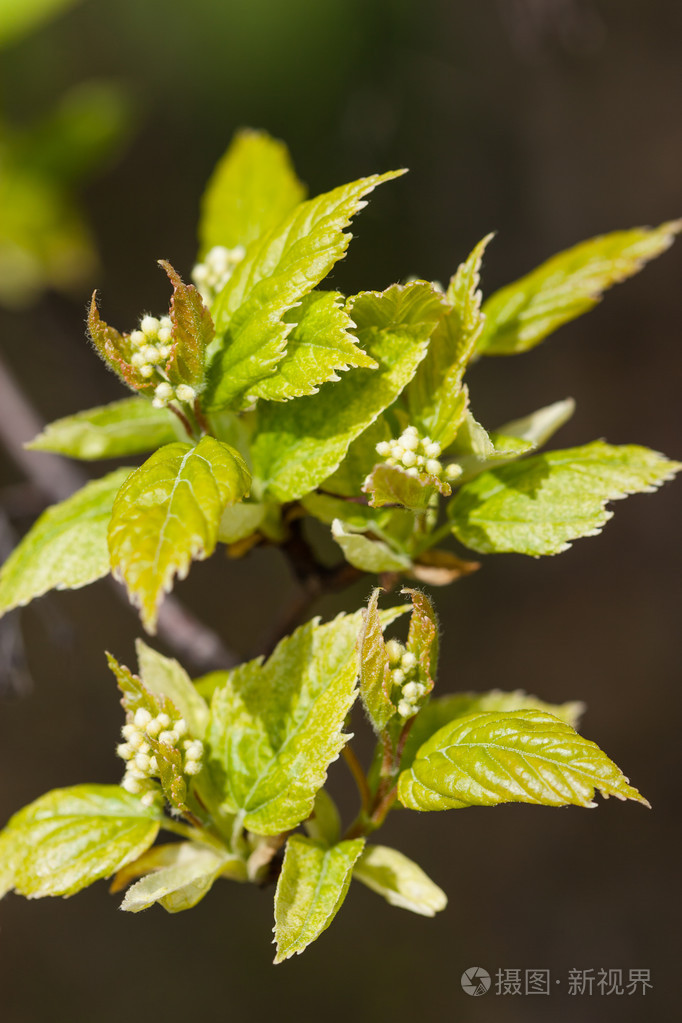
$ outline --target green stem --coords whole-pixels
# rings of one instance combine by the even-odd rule
[[[450,536],[452,532],[451,523],[447,521],[438,528],[432,532],[419,544],[415,553],[416,558],[425,551],[431,548]]]

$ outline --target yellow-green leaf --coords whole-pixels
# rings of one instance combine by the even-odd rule
[[[150,401],[137,397],[131,397],[104,406],[86,410],[58,420],[50,424],[27,445],[29,449],[53,452],[84,460],[119,457],[146,452],[157,448],[176,439],[175,417],[166,409],[155,409]]]

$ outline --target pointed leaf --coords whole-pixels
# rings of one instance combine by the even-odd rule
[[[135,350],[129,335],[121,333],[101,319],[96,302],[97,292],[93,292],[88,317],[88,332],[93,345],[104,362],[128,387],[141,393],[150,395],[154,392],[155,383],[141,375],[140,371],[132,363],[132,356]]]
[[[422,281],[411,285],[390,287],[385,293],[364,293],[351,300],[349,311],[356,324],[360,345],[380,365],[377,370],[351,370],[340,382],[324,384],[318,394],[298,399],[284,405],[268,404],[259,409],[259,428],[252,450],[254,474],[278,501],[290,501],[311,492],[337,468],[355,437],[359,436],[398,395],[413,375],[426,350],[426,342],[441,313],[443,299]]]
[[[640,228],[615,232],[594,238],[558,254],[524,277],[498,291],[484,303],[485,324],[476,349],[483,355],[507,355],[525,351],[533,347],[562,325],[590,310],[600,299],[604,291],[638,272],[646,263],[666,250],[682,227],[682,221],[673,221],[654,229]]]
[[[90,482],[69,498],[47,509],[7,559],[0,574],[0,614],[14,607],[23,606],[51,589],[73,589],[82,587],[108,574],[109,562],[106,539],[108,524],[116,495],[129,473],[130,469],[119,469],[98,480]]]
[[[318,618],[297,629],[292,635],[282,640],[266,663],[260,659],[246,663],[228,673],[224,684],[214,691],[208,737],[214,773],[222,772],[225,810],[238,814],[244,827],[257,834],[270,835],[290,830],[310,815],[316,793],[324,784],[329,764],[336,759],[349,736],[343,733],[344,720],[356,696],[357,658],[355,649],[360,623],[359,615],[343,615],[320,627]]]
[[[288,841],[275,897],[275,939],[277,946],[276,964],[295,954],[299,954],[329,926],[346,896],[351,879],[353,867],[363,849],[364,839],[347,840],[329,848],[295,834]]]
[[[300,502],[306,511],[315,518],[331,526],[335,520],[339,520],[343,525],[346,532],[362,533],[371,533],[400,547],[404,541],[411,539],[414,531],[414,518],[411,512],[404,509],[375,509],[357,502],[334,497],[324,493],[314,492],[304,497]]]
[[[377,368],[376,362],[363,352],[350,331],[355,325],[346,311],[340,293],[315,291],[304,297],[299,305],[284,316],[285,322],[295,324],[287,338],[286,352],[273,374],[250,389],[252,395],[264,399],[281,401],[318,392],[321,383],[340,380],[336,371],[354,367]]]
[[[447,906],[447,896],[425,873],[419,866],[399,851],[383,846],[367,845],[356,863],[352,875],[371,889],[384,897],[388,903],[424,916],[432,917]]]
[[[596,788],[606,797],[613,795],[620,799],[631,799],[649,805],[636,789],[632,788],[620,770],[596,744],[582,737],[567,724],[542,711],[525,711],[473,714],[457,719],[435,733],[419,750],[411,767],[399,774],[398,797],[406,808],[421,810],[437,810],[475,805],[495,805],[506,802],[525,802],[553,806],[572,804],[592,808]]]
[[[439,646],[438,623],[432,602],[425,594],[418,590],[405,588],[401,592],[410,596],[412,603],[412,610],[406,647],[408,651],[416,656],[417,682],[425,687],[426,693],[430,693],[434,686],[438,663]]]
[[[380,736],[395,713],[396,708],[391,698],[392,685],[388,654],[383,636],[383,629],[378,606],[378,599],[381,592],[381,588],[376,588],[373,592],[367,608],[362,613],[363,625],[359,640],[360,680],[360,696],[375,733]]]
[[[54,421],[24,447],[33,450],[49,451],[84,460],[119,457],[146,452],[157,448],[176,439],[173,415],[166,409],[155,409],[147,399],[131,397]]]
[[[575,410],[575,402],[571,397],[544,407],[524,417],[502,425],[496,432],[505,438],[512,437],[529,442],[536,448],[543,446],[572,416]]]
[[[361,533],[347,530],[339,519],[335,519],[332,524],[332,536],[341,548],[347,561],[352,565],[364,571],[377,574],[387,572],[403,572],[410,569],[411,563],[408,557],[392,549],[384,542],[380,540],[372,540]]]
[[[549,714],[576,729],[586,704],[578,701],[572,701],[557,705],[547,703],[521,690],[506,692],[497,689],[484,693],[455,693],[432,699],[423,706],[415,718],[404,748],[401,764],[403,769],[410,767],[422,745],[444,726],[458,718],[477,713],[536,710]]]
[[[218,538],[221,543],[232,544],[253,535],[261,525],[267,514],[267,506],[261,503],[251,502],[241,502],[234,505],[228,505],[223,513],[219,527]]]
[[[671,478],[682,466],[653,451],[637,446],[613,446],[597,441],[583,447],[551,452],[533,457],[483,473],[462,488],[450,503],[448,511],[455,536],[465,545],[482,553],[507,552],[513,551],[531,555],[555,554],[567,550],[573,539],[598,534],[613,513],[605,509],[607,502],[638,492],[649,491]]]
[[[454,456],[454,462],[461,467],[461,473],[457,478],[457,484],[461,485],[487,469],[513,461],[525,454],[534,450],[536,446],[532,440],[509,435],[504,435],[494,432],[489,433],[473,416],[467,409],[454,439],[447,450],[447,456]]]
[[[276,227],[250,245],[243,260],[238,264],[212,307],[218,339],[209,371],[209,389],[205,406],[210,409],[247,403],[254,387],[271,374],[283,356],[293,324],[284,322],[283,316],[324,279],[334,265],[345,253],[351,236],[345,231],[354,215],[367,204],[362,198],[383,182],[399,176],[402,172],[390,172],[383,175],[374,175],[341,187],[300,204]]]
[[[160,259],[159,264],[165,271],[173,287],[173,295],[170,307],[171,331],[171,353],[166,366],[166,372],[171,385],[186,384],[199,391],[203,382],[206,351],[214,336],[214,328],[209,311],[205,306],[199,293],[193,285],[186,285],[170,263]]]
[[[407,390],[407,396],[410,421],[423,434],[445,447],[453,440],[467,407],[467,394],[462,383],[463,376],[483,326],[484,319],[480,312],[481,294],[479,290],[480,268],[485,248],[493,235],[487,235],[475,248],[450,281],[446,297],[452,306],[444,315],[433,334],[427,356],[421,364]]]
[[[168,912],[175,913],[194,907],[208,892],[221,873],[227,858],[208,846],[185,842],[174,847],[177,851],[174,863],[163,867],[149,874],[129,888],[121,905],[122,910],[136,913],[148,908],[156,902],[160,903]]]
[[[136,650],[142,682],[151,693],[169,698],[185,720],[192,735],[203,740],[209,717],[209,708],[205,700],[197,691],[190,678],[177,660],[163,656],[139,639],[136,642]]]
[[[202,200],[199,232],[201,258],[215,245],[230,248],[248,245],[275,226],[305,198],[305,188],[296,177],[286,145],[263,132],[245,130],[238,133],[213,172]]]
[[[125,582],[132,602],[140,607],[143,624],[149,633],[155,630],[158,607],[164,593],[170,589],[175,575],[185,578],[192,560],[200,560],[210,556],[216,545],[221,516],[227,504],[238,501],[250,487],[250,476],[242,459],[234,449],[206,435],[194,448],[188,444],[174,443],[161,448],[127,479],[115,502],[108,535],[112,571],[117,578]]]
[[[159,830],[160,815],[157,809],[144,807],[138,798],[130,795],[118,786],[104,785],[82,785],[47,793],[12,817],[3,833],[3,844],[11,862],[12,886],[21,894],[34,898],[52,895],[70,896],[97,880],[109,876],[142,854],[153,842]]]
[[[341,819],[339,811],[334,801],[325,789],[320,789],[316,794],[312,813],[304,825],[307,833],[310,838],[325,845],[335,845],[340,840],[341,832]]]

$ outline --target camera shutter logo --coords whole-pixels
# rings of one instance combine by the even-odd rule
[[[464,992],[472,996],[480,996],[486,993],[489,989],[491,985],[491,979],[489,973],[484,969],[480,967],[471,967],[462,974],[461,981],[461,985]]]

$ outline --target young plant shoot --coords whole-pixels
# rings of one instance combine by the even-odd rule
[[[568,449],[543,449],[574,411],[567,397],[491,430],[479,422],[464,376],[474,359],[522,354],[595,305],[608,288],[634,274],[670,245],[682,222],[616,232],[581,243],[482,301],[479,282],[487,235],[462,262],[446,287],[419,279],[349,296],[324,287],[325,279],[349,247],[349,226],[372,192],[404,172],[376,173],[308,200],[283,144],[258,131],[238,134],[209,182],[201,207],[198,260],[188,284],[168,261],[159,261],[172,289],[169,309],[144,314],[128,333],[105,323],[106,296],[92,296],[88,322],[92,346],[133,396],[53,422],[29,446],[78,459],[131,458],[130,467],[114,470],[43,513],[7,560],[0,576],[0,613],[26,604],[50,590],[82,587],[110,573],[124,584],[148,635],[155,633],[160,604],[175,581],[222,545],[236,559],[259,545],[279,545],[312,594],[378,575],[368,606],[325,623],[315,618],[276,638],[271,654],[192,681],[182,666],[139,641],[137,675],[108,655],[126,716],[116,753],[121,760],[121,785],[86,784],[50,792],[15,814],[0,835],[0,889],[32,897],[72,895],[100,878],[113,878],[112,891],[127,890],[121,908],[134,913],[158,903],[171,913],[191,908],[221,879],[275,885],[276,963],[302,951],[332,923],[354,879],[395,905],[431,917],[446,905],[445,893],[400,851],[374,843],[374,835],[395,805],[421,812],[518,802],[593,807],[596,792],[649,805],[606,754],[576,731],[581,703],[549,705],[522,692],[436,694],[439,630],[432,599],[417,587],[446,585],[480,568],[472,556],[511,552],[550,556],[603,529],[615,499],[655,489],[681,466],[644,447],[595,441]],[[359,788],[358,816],[344,824],[325,786],[330,765],[342,755]],[[373,763],[363,767],[353,750],[350,717],[356,702],[377,739]],[[304,526],[308,518],[325,524],[339,549],[338,565],[326,566]],[[386,595],[402,584],[402,603],[391,607]],[[466,550],[458,553],[443,545],[452,537]]]

